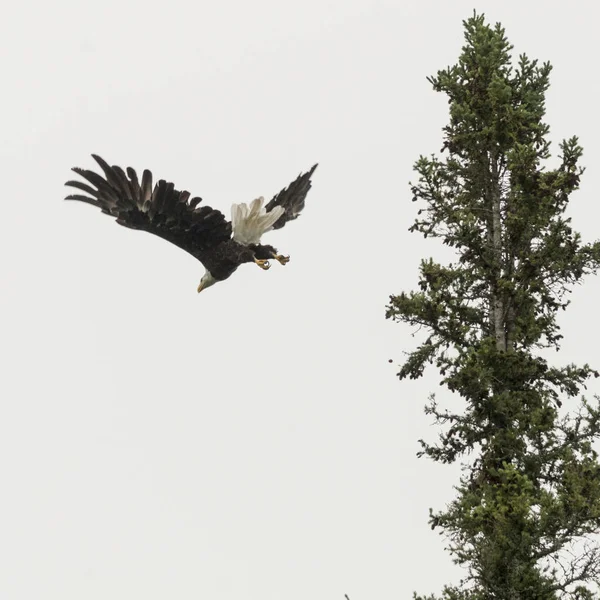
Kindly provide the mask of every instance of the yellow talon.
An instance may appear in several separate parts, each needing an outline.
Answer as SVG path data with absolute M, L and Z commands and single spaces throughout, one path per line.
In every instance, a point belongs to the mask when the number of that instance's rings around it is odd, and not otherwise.
M 254 261 L 260 268 L 264 270 L 268 270 L 270 268 L 270 264 L 268 260 L 259 259 L 255 258 Z
M 272 257 L 278 261 L 281 265 L 285 265 L 290 261 L 290 257 L 277 254 L 272 254 Z

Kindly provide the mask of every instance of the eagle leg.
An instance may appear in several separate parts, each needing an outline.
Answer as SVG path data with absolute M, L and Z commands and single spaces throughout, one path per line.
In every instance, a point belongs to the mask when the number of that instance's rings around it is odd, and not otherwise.
M 268 270 L 270 268 L 270 264 L 268 260 L 261 259 L 257 259 L 255 256 L 254 260 L 255 264 L 257 264 L 260 268 L 264 270 Z
M 273 253 L 271 256 L 278 261 L 281 265 L 285 265 L 290 261 L 290 257 L 288 256 L 284 256 L 279 254 Z

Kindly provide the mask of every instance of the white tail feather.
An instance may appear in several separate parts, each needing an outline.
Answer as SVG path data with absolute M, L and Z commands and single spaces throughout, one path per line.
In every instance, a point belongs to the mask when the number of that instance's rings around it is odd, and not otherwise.
M 279 206 L 274 207 L 271 211 L 267 212 L 263 206 L 264 202 L 264 197 L 259 197 L 251 202 L 250 206 L 244 203 L 237 204 L 233 204 L 231 210 L 233 234 L 233 239 L 239 243 L 246 245 L 260 243 L 261 236 L 265 233 L 270 230 L 283 213 L 285 209 Z

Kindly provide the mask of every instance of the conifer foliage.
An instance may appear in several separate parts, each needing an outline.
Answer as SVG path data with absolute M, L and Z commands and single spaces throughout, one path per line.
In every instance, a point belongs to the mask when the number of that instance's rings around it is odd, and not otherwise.
M 391 296 L 386 317 L 418 327 L 426 333 L 423 342 L 406 356 L 398 378 L 420 378 L 429 364 L 439 369 L 443 385 L 454 394 L 447 409 L 440 408 L 433 396 L 426 408 L 443 430 L 436 444 L 421 440 L 421 454 L 441 463 L 461 462 L 465 467 L 454 499 L 443 511 L 430 513 L 430 524 L 444 535 L 453 560 L 466 569 L 460 585 L 445 587 L 440 597 L 450 600 L 597 598 L 600 575 L 600 466 L 594 444 L 600 433 L 600 403 L 583 397 L 587 380 L 599 374 L 588 365 L 553 366 L 542 356 L 544 348 L 559 348 L 561 337 L 556 315 L 569 304 L 568 295 L 573 286 L 600 267 L 600 243 L 584 244 L 565 213 L 570 197 L 578 187 L 583 170 L 580 165 L 582 150 L 575 136 L 561 143 L 557 168 L 550 168 L 549 128 L 543 121 L 551 67 L 521 55 L 514 62 L 503 27 L 488 25 L 481 14 L 464 21 L 465 43 L 457 64 L 428 79 L 435 90 L 448 96 L 450 119 L 444 130 L 441 156 L 420 157 L 415 165 L 418 180 L 410 187 L 420 210 L 411 231 L 438 239 L 455 250 L 456 261 L 445 266 L 430 259 L 421 262 L 418 291 Z

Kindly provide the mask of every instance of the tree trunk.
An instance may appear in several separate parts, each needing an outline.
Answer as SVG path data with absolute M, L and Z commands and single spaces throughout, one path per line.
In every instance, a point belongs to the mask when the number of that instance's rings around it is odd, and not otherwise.
M 492 283 L 492 322 L 497 351 L 506 351 L 505 306 L 505 292 L 499 287 L 503 272 L 503 252 L 501 206 L 501 189 L 500 185 L 497 158 L 492 155 L 490 159 L 489 177 L 487 191 L 489 200 L 487 204 L 491 206 L 491 229 L 488 233 L 488 238 L 492 245 L 494 281 Z

